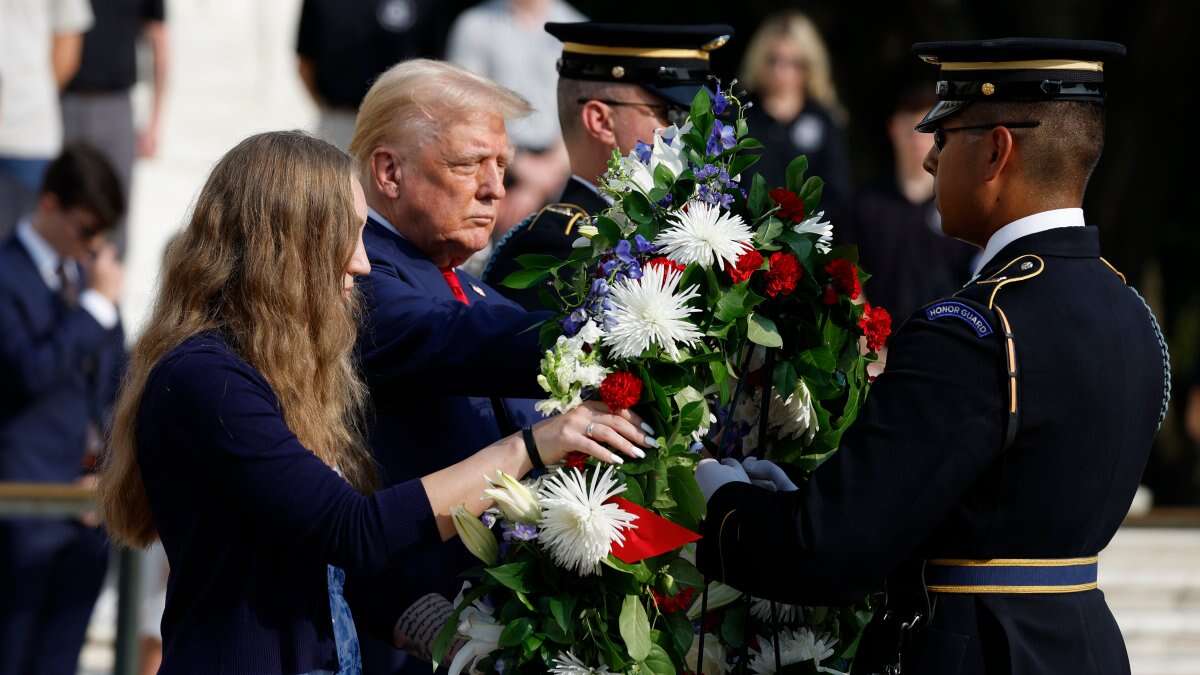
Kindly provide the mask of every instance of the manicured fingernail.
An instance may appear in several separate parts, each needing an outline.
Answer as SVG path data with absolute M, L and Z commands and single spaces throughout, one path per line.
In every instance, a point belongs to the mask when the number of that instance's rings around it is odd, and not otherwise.
M 643 443 L 645 445 L 652 448 L 659 448 L 659 443 L 655 437 L 651 436 L 646 436 Z
M 643 460 L 646 456 L 645 452 L 638 448 L 634 448 L 633 453 L 636 457 Z
M 619 465 L 624 463 L 624 460 L 619 456 L 614 454 L 613 456 L 612 454 L 612 462 Z
M 639 425 L 647 434 L 656 435 L 655 430 L 651 426 L 644 422 Z

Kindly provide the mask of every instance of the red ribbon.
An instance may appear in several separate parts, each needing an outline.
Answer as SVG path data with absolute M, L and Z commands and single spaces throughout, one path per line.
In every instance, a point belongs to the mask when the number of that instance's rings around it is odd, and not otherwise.
M 699 540 L 701 536 L 626 499 L 619 497 L 613 497 L 607 501 L 613 503 L 637 518 L 633 522 L 636 528 L 623 530 L 624 543 L 614 543 L 610 552 L 617 558 L 628 565 L 678 549 L 687 544 Z

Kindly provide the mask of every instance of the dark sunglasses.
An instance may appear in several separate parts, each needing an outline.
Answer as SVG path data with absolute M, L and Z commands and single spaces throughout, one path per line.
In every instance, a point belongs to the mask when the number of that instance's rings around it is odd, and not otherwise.
M 682 126 L 688 118 L 689 111 L 674 105 L 612 100 L 608 99 L 578 98 L 577 103 L 584 104 L 590 101 L 596 101 L 611 106 L 621 106 L 642 107 L 650 110 L 659 121 L 664 121 L 671 125 Z
M 946 144 L 946 134 L 955 131 L 980 130 L 989 130 L 1000 127 L 1012 129 L 1033 128 L 1040 126 L 1040 121 L 1026 121 L 1022 122 L 999 122 L 981 125 L 975 125 L 955 127 L 939 127 L 933 131 L 934 143 L 940 153 Z

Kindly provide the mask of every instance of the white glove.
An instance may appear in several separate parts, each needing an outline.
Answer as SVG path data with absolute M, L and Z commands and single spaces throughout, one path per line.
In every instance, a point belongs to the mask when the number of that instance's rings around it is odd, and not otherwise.
M 744 469 L 753 484 L 773 491 L 788 492 L 797 490 L 798 488 L 782 468 L 770 461 L 757 459 L 753 457 L 747 457 L 742 464 Z
M 725 459 L 718 463 L 715 459 L 702 459 L 697 466 L 695 476 L 701 490 L 707 502 L 718 489 L 725 484 L 733 482 L 750 483 L 750 479 L 741 464 L 733 459 Z

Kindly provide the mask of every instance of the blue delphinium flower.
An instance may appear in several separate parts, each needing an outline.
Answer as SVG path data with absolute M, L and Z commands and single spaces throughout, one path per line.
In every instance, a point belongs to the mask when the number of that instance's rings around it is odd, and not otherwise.
M 673 195 L 667 192 L 657 203 L 657 205 L 663 208 L 669 208 L 673 202 Z
M 505 542 L 510 542 L 514 540 L 523 541 L 530 541 L 536 539 L 538 535 L 538 531 L 537 526 L 525 523 L 519 523 L 511 524 L 507 522 L 502 524 L 502 537 Z
M 635 234 L 634 239 L 634 247 L 638 254 L 643 255 L 647 255 L 656 252 L 656 247 L 644 237 L 640 234 Z
M 736 129 L 731 125 L 724 125 L 718 120 L 714 120 L 712 131 L 706 145 L 706 152 L 710 155 L 717 155 L 723 150 L 729 150 L 736 146 Z
M 713 112 L 716 115 L 722 115 L 728 107 L 729 103 L 729 100 L 725 92 L 722 91 L 718 82 L 716 90 L 716 94 L 712 104 Z
M 707 181 L 717 175 L 721 170 L 718 166 L 711 164 L 706 164 L 694 172 L 694 175 L 697 181 Z
M 615 246 L 614 250 L 618 260 L 625 264 L 636 262 L 632 255 L 632 244 L 627 240 L 622 240 Z
M 634 150 L 635 155 L 639 161 L 646 165 L 650 165 L 652 150 L 652 146 L 640 140 L 636 144 Z
M 578 333 L 589 318 L 587 311 L 582 308 L 577 308 L 561 321 L 561 325 L 566 336 L 571 338 Z
M 481 514 L 480 519 L 484 525 L 490 529 L 495 525 L 497 518 L 495 514 L 489 511 L 485 511 L 485 512 Z

